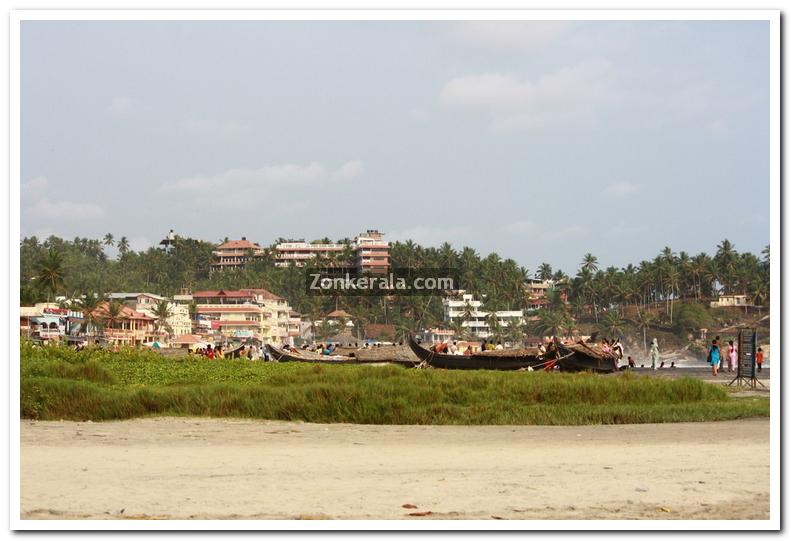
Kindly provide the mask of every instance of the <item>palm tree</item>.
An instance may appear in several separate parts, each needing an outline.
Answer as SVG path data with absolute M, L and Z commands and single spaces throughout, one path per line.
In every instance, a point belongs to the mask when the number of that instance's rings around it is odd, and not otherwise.
M 492 339 L 496 340 L 501 337 L 501 327 L 499 319 L 495 311 L 491 311 L 487 317 L 487 322 Z
M 621 335 L 623 332 L 624 322 L 617 311 L 611 310 L 606 313 L 602 319 L 600 327 L 603 333 L 610 337 L 615 337 Z
M 508 324 L 506 328 L 505 333 L 506 340 L 514 346 L 521 345 L 524 340 L 524 335 L 522 331 L 522 326 L 518 320 L 514 319 Z
M 154 317 L 156 320 L 156 328 L 158 333 L 161 333 L 163 329 L 168 332 L 172 332 L 172 329 L 167 321 L 172 316 L 172 310 L 169 302 L 165 299 L 158 301 L 154 307 L 153 312 Z
M 586 270 L 592 273 L 598 270 L 598 260 L 595 256 L 590 253 L 586 253 L 583 257 L 583 260 L 581 265 L 581 269 Z
M 111 301 L 106 307 L 104 317 L 105 321 L 109 324 L 109 328 L 114 329 L 117 322 L 123 319 L 123 304 L 117 301 Z
M 650 313 L 645 310 L 638 310 L 636 323 L 638 327 L 638 329 L 642 331 L 643 338 L 644 348 L 645 353 L 647 354 L 647 343 L 646 334 L 648 329 L 650 329 L 651 325 L 654 321 L 654 317 Z
M 88 334 L 89 330 L 92 330 L 95 337 L 95 331 L 102 323 L 98 313 L 99 308 L 105 300 L 103 295 L 92 293 L 86 293 L 83 298 L 77 301 L 76 306 L 78 310 L 82 312 L 84 321 L 86 334 Z
M 673 304 L 676 292 L 678 290 L 680 275 L 675 267 L 670 267 L 664 278 L 664 285 L 669 290 L 670 300 L 670 323 L 672 326 L 673 318 Z
M 551 279 L 553 274 L 551 265 L 548 263 L 542 263 L 539 267 L 536 273 L 536 277 L 541 280 L 545 281 Z
M 124 256 L 129 250 L 130 245 L 128 240 L 126 236 L 122 236 L 118 243 L 118 247 L 120 256 Z
M 47 290 L 48 294 L 47 298 L 48 302 L 58 289 L 63 283 L 65 274 L 62 254 L 51 247 L 47 252 L 44 258 L 38 265 L 36 278 L 41 287 Z
M 103 242 L 105 246 L 113 247 L 114 243 L 114 237 L 111 233 L 107 233 L 104 237 Z

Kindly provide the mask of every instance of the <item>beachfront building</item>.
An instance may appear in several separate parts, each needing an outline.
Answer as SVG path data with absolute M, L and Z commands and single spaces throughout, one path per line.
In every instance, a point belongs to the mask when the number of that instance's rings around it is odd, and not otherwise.
M 241 240 L 230 240 L 220 245 L 212 253 L 211 271 L 217 271 L 231 269 L 243 268 L 251 257 L 260 257 L 265 253 L 261 246 L 246 239 L 246 237 L 242 237 Z
M 192 332 L 192 323 L 189 312 L 188 306 L 180 303 L 173 302 L 160 295 L 148 293 L 131 293 L 122 292 L 118 293 L 112 293 L 108 295 L 109 300 L 120 302 L 136 311 L 144 314 L 156 320 L 155 309 L 158 304 L 163 301 L 168 301 L 169 316 L 165 321 L 162 327 L 167 329 L 168 334 L 173 337 L 189 334 Z
M 280 243 L 276 245 L 273 253 L 275 266 L 280 267 L 286 267 L 290 266 L 303 267 L 310 261 L 317 259 L 324 260 L 328 262 L 349 264 L 343 261 L 345 250 L 352 250 L 350 245 L 342 243 L 309 243 L 302 240 Z
M 27 338 L 46 342 L 63 340 L 79 332 L 82 316 L 80 312 L 62 308 L 54 303 L 38 303 L 33 306 L 20 306 L 20 335 Z
M 551 280 L 529 279 L 524 283 L 524 288 L 526 299 L 526 307 L 527 311 L 535 311 L 544 308 L 550 304 L 549 296 L 549 292 L 555 289 L 555 282 Z M 557 290 L 560 297 L 560 301 L 565 303 L 567 300 L 567 294 L 563 289 Z
M 351 243 L 308 243 L 303 240 L 280 243 L 275 246 L 273 254 L 275 265 L 279 267 L 295 266 L 304 267 L 308 262 L 318 258 L 338 266 L 348 266 L 364 272 L 387 272 L 390 264 L 389 255 L 389 242 L 383 240 L 383 234 L 377 230 L 368 230 L 357 235 Z
M 226 338 L 255 338 L 264 343 L 281 343 L 287 339 L 289 331 L 289 316 L 290 308 L 285 300 L 264 289 L 246 289 L 235 291 L 196 291 L 192 296 L 195 303 L 199 327 L 218 332 Z
M 121 310 L 117 317 L 111 316 L 109 309 L 109 302 L 104 301 L 92 312 L 92 318 L 99 325 L 89 325 L 85 330 L 87 336 L 94 338 L 102 338 L 111 344 L 130 346 L 135 346 L 161 338 L 155 327 L 156 319 L 124 305 L 121 306 Z
M 383 240 L 383 234 L 377 230 L 368 230 L 364 233 L 362 233 L 355 238 L 354 267 L 364 272 L 379 273 L 386 273 L 390 267 L 389 254 L 389 242 Z
M 478 338 L 488 338 L 492 336 L 491 321 L 491 314 L 495 315 L 498 327 L 503 331 L 512 325 L 523 325 L 525 321 L 523 310 L 499 311 L 494 312 L 482 310 L 482 301 L 476 300 L 472 294 L 466 293 L 460 289 L 455 296 L 442 298 L 444 322 L 452 326 L 460 321 L 462 327 L 467 329 L 472 336 Z
M 747 295 L 739 294 L 732 295 L 721 295 L 716 301 L 712 301 L 709 305 L 713 308 L 726 307 L 753 307 L 754 305 L 751 300 Z

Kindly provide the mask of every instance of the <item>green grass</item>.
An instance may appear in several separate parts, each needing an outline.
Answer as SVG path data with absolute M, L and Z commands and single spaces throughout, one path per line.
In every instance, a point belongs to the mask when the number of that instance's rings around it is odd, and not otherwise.
M 35 348 L 24 342 L 21 348 L 21 414 L 23 418 L 101 421 L 155 415 L 234 417 L 329 423 L 389 424 L 527 424 L 560 425 L 635 423 L 721 420 L 769 415 L 769 401 L 765 398 L 733 398 L 720 387 L 689 378 L 669 379 L 636 376 L 628 373 L 611 376 L 524 372 L 417 370 L 394 366 L 334 366 L 293 363 L 266 363 L 237 360 L 210 361 L 200 358 L 169 359 L 154 352 L 129 350 L 116 353 L 90 349 L 82 352 L 57 347 Z

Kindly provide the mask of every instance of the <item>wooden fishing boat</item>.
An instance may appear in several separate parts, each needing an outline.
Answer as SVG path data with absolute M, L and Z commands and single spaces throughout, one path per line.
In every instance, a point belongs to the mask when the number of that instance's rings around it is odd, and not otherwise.
M 618 361 L 616 357 L 610 353 L 606 353 L 594 346 L 589 346 L 583 342 L 579 342 L 574 344 L 559 344 L 559 350 L 561 354 L 557 362 L 560 369 L 566 371 L 590 371 L 602 373 L 609 373 L 618 371 Z
M 409 341 L 409 346 L 418 358 L 434 368 L 457 369 L 482 369 L 505 370 L 516 370 L 530 367 L 537 368 L 543 367 L 546 359 L 537 352 L 531 353 L 524 350 L 519 350 L 515 353 L 505 350 L 495 352 L 479 353 L 471 355 L 455 355 L 433 352 L 418 344 L 411 335 Z
M 305 350 L 299 350 L 296 352 L 286 351 L 269 344 L 265 347 L 267 347 L 273 359 L 279 362 L 301 362 L 331 364 L 357 364 L 358 361 L 354 355 L 323 355 Z

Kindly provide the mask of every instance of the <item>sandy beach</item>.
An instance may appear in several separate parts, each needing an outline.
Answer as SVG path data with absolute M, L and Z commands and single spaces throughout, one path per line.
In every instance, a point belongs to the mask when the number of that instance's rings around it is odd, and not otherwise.
M 508 426 L 402 426 L 326 425 L 264 421 L 176 418 L 159 418 L 100 423 L 21 421 L 21 510 L 23 519 L 433 519 L 765 519 L 769 517 L 769 419 L 705 423 L 564 427 Z M 738 471 L 730 467 L 737 462 L 743 465 Z

